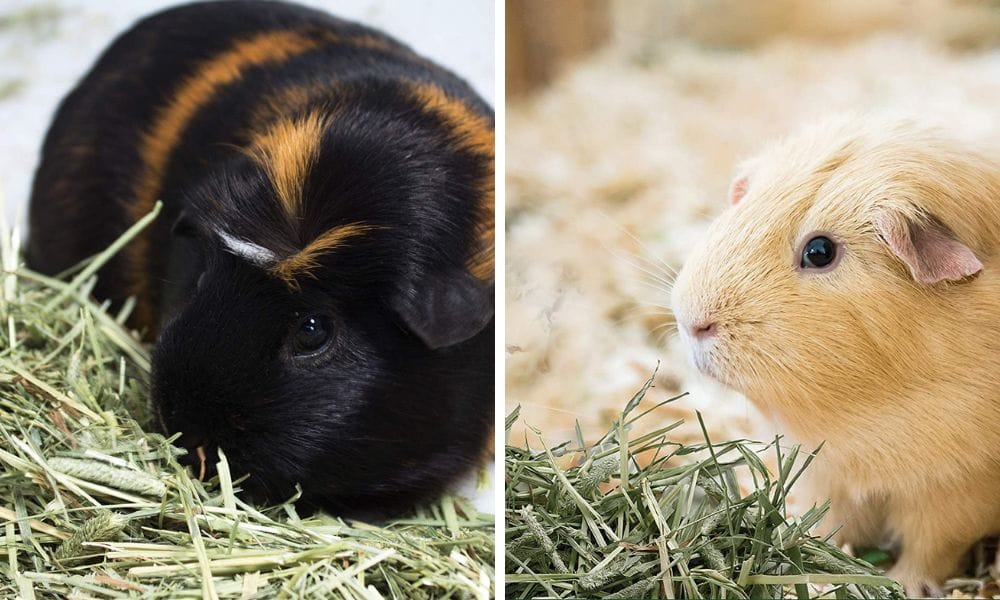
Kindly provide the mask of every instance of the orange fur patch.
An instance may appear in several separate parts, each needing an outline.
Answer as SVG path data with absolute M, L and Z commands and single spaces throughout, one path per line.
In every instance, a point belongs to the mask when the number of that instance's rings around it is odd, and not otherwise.
M 255 138 L 251 144 L 250 154 L 267 172 L 278 199 L 286 215 L 294 220 L 302 214 L 303 192 L 302 186 L 310 169 L 317 159 L 320 138 L 326 126 L 328 117 L 315 111 L 300 119 L 279 121 L 263 134 Z
M 193 117 L 223 87 L 239 79 L 246 69 L 263 64 L 280 62 L 319 46 L 322 41 L 291 31 L 268 32 L 237 42 L 228 50 L 206 61 L 182 82 L 166 105 L 158 112 L 149 129 L 142 137 L 139 152 L 145 168 L 136 184 L 134 198 L 130 208 L 132 219 L 139 219 L 151 210 L 161 190 L 163 176 L 171 154 Z M 152 331 L 156 325 L 147 296 L 149 283 L 142 273 L 134 274 L 131 293 L 135 294 L 138 299 L 135 316 L 137 325 Z M 129 256 L 134 269 L 141 272 L 151 249 L 148 235 L 140 235 L 133 243 Z
M 308 275 L 319 265 L 318 257 L 342 245 L 350 238 L 363 235 L 377 227 L 360 223 L 352 223 L 332 228 L 314 240 L 299 252 L 284 259 L 271 269 L 271 273 L 283 280 L 292 288 L 298 288 L 298 280 L 301 276 Z
M 158 113 L 149 130 L 143 135 L 140 153 L 145 170 L 136 187 L 135 201 L 132 205 L 132 217 L 138 219 L 151 209 L 162 182 L 163 173 L 172 151 L 176 147 L 188 124 L 198 111 L 223 87 L 239 79 L 246 69 L 268 63 L 279 62 L 317 47 L 322 42 L 290 30 L 264 33 L 236 43 L 230 49 L 207 61 L 175 91 L 171 100 Z
M 495 135 L 492 120 L 470 108 L 465 102 L 448 96 L 441 88 L 424 83 L 415 83 L 412 87 L 412 93 L 425 108 L 436 113 L 444 119 L 463 147 L 470 151 L 493 158 L 495 151 Z
M 476 112 L 460 100 L 448 96 L 441 88 L 424 83 L 419 83 L 412 86 L 412 93 L 425 108 L 437 114 L 443 119 L 464 149 L 489 158 L 491 167 L 488 173 L 479 184 L 481 202 L 480 211 L 480 220 L 477 225 L 479 242 L 477 248 L 467 262 L 467 267 L 472 275 L 483 280 L 493 278 L 495 267 L 495 186 L 493 164 L 495 153 L 495 134 L 492 120 Z
M 483 280 L 493 279 L 495 272 L 495 218 L 494 183 L 491 175 L 488 183 L 480 184 L 484 190 L 488 185 L 489 191 L 484 193 L 480 221 L 478 225 L 479 232 L 477 249 L 468 260 L 466 265 L 472 275 L 478 279 Z
M 246 69 L 271 63 L 278 63 L 327 44 L 342 43 L 354 46 L 392 52 L 402 52 L 401 48 L 389 41 L 369 35 L 343 37 L 331 32 L 318 36 L 292 31 L 279 30 L 267 32 L 236 41 L 229 49 L 205 61 L 180 83 L 163 108 L 159 110 L 141 139 L 139 152 L 144 167 L 136 181 L 130 211 L 132 218 L 137 220 L 151 211 L 161 191 L 164 174 L 171 155 L 193 117 L 225 86 L 239 80 Z M 149 233 L 142 233 L 126 250 L 125 258 L 133 268 L 129 293 L 138 297 L 133 320 L 134 325 L 147 330 L 149 335 L 155 334 L 155 319 L 148 294 L 149 286 L 144 266 L 151 250 Z

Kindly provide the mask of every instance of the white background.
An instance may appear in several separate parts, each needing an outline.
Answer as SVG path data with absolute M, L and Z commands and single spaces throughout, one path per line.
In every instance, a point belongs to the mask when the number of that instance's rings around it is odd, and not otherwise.
M 0 185 L 5 193 L 7 217 L 12 220 L 25 207 L 42 140 L 59 101 L 88 69 L 114 37 L 129 28 L 137 19 L 166 7 L 183 3 L 157 0 L 98 1 L 94 0 L 0 0 L 0 17 L 32 8 L 37 12 L 58 12 L 60 17 L 34 30 L 23 23 L 0 25 L 0 85 L 13 81 L 20 82 L 19 92 L 0 100 Z M 419 53 L 449 68 L 467 80 L 494 106 L 494 3 L 490 0 L 301 0 L 301 4 L 317 7 L 341 17 L 359 21 L 387 32 L 408 44 Z

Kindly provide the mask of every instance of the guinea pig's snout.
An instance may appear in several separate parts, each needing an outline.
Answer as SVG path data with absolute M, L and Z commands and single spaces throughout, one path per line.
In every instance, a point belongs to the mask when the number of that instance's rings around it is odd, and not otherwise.
M 689 330 L 694 338 L 701 340 L 705 340 L 715 336 L 717 334 L 719 327 L 716 321 L 710 318 L 697 319 L 689 325 Z
M 693 365 L 701 372 L 716 379 L 720 377 L 726 351 L 725 342 L 721 337 L 726 326 L 711 296 L 707 295 L 692 279 L 687 270 L 682 270 L 672 291 L 671 306 L 682 342 Z
M 680 273 L 672 290 L 671 301 L 671 307 L 681 337 L 693 345 L 707 342 L 718 336 L 723 325 L 718 316 L 718 311 L 712 307 L 717 303 L 707 300 L 705 296 L 693 282 L 687 268 Z
M 722 325 L 718 318 L 710 315 L 706 316 L 703 312 L 699 311 L 693 316 L 675 310 L 675 316 L 678 328 L 681 332 L 683 337 L 695 344 L 706 343 L 717 336 L 722 328 Z

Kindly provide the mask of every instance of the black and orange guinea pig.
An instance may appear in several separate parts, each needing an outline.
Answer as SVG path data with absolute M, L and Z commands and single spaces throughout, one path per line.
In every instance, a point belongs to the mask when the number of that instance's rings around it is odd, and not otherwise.
M 250 473 L 243 488 L 256 499 L 283 501 L 302 486 L 301 506 L 349 516 L 391 516 L 435 496 L 481 461 L 492 434 L 494 406 L 494 121 L 492 108 L 458 77 L 381 32 L 294 4 L 257 1 L 223 1 L 184 5 L 147 17 L 118 38 L 61 104 L 45 140 L 31 198 L 27 260 L 32 268 L 53 275 L 102 250 L 162 200 L 162 214 L 101 271 L 94 294 L 117 304 L 136 297 L 130 324 L 155 342 L 151 383 L 153 412 L 166 433 L 183 432 L 179 442 L 190 451 L 223 449 L 234 474 Z

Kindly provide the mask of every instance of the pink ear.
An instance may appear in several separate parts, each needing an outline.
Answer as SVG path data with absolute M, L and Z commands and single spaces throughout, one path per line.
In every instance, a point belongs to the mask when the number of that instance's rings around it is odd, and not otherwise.
M 748 176 L 740 176 L 731 183 L 728 196 L 729 202 L 731 205 L 735 205 L 739 203 L 745 195 L 748 187 Z
M 947 227 L 935 218 L 917 220 L 900 214 L 887 212 L 876 217 L 873 223 L 876 229 L 895 254 L 907 265 L 914 279 L 920 283 L 932 284 L 944 281 L 958 281 L 977 274 L 982 270 L 983 266 L 970 249 L 955 237 Z

